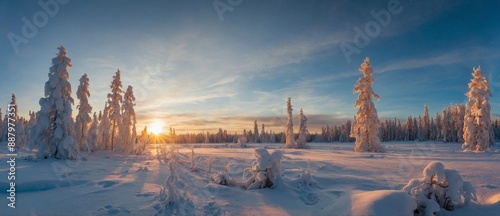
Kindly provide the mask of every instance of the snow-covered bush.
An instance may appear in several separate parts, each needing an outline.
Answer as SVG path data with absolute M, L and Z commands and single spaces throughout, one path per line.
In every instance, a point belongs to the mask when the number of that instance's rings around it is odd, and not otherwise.
M 243 136 L 239 136 L 238 139 L 237 146 L 242 148 L 246 148 L 247 146 L 247 139 Z
M 247 189 L 251 189 L 270 188 L 276 185 L 276 183 L 280 180 L 281 176 L 281 171 L 280 169 L 282 156 L 282 152 L 278 151 L 274 151 L 271 155 L 267 150 L 262 148 L 257 148 L 255 151 L 256 160 L 252 163 L 252 167 L 245 169 L 243 176 L 243 186 Z M 251 173 L 250 177 L 247 176 Z
M 183 192 L 179 189 L 187 186 L 179 180 L 177 175 L 175 171 L 175 167 L 176 163 L 172 161 L 168 163 L 170 174 L 167 178 L 162 186 L 160 186 L 159 203 L 154 208 L 158 210 L 156 215 L 194 215 L 194 205 L 191 199 Z
M 197 164 L 195 160 L 196 159 L 194 149 L 191 149 L 191 164 L 190 168 L 192 171 L 196 171 L 198 170 L 198 166 L 199 162 Z
M 312 178 L 310 163 L 310 159 L 309 161 L 308 159 L 307 168 L 304 172 L 299 175 L 300 182 L 306 185 L 310 186 L 314 184 L 314 182 Z
M 220 185 L 230 185 L 234 184 L 234 180 L 230 177 L 228 173 L 229 173 L 232 166 L 231 162 L 230 164 L 229 162 L 226 166 L 224 171 L 221 171 L 211 176 L 213 182 Z M 210 165 L 211 167 L 211 164 Z
M 419 215 L 432 215 L 440 210 L 441 207 L 447 210 L 454 210 L 455 207 L 459 207 L 468 203 L 472 200 L 476 200 L 475 190 L 469 182 L 464 182 L 459 173 L 455 170 L 445 169 L 444 165 L 440 162 L 430 162 L 423 171 L 424 178 L 420 179 L 411 179 L 407 185 L 402 190 L 413 196 L 417 202 L 417 208 L 416 212 Z

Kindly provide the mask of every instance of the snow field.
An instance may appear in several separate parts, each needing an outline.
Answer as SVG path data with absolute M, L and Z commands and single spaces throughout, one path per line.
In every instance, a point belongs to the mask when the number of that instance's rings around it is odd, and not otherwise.
M 13 210 L 4 205 L 0 206 L 0 210 L 8 215 L 63 215 L 69 212 L 73 215 L 165 215 L 172 213 L 194 215 L 364 215 L 384 211 L 385 215 L 391 215 L 391 209 L 398 215 L 411 206 L 401 189 L 413 178 L 422 179 L 424 169 L 430 162 L 440 160 L 446 168 L 455 170 L 476 189 L 477 200 L 453 211 L 440 210 L 439 215 L 493 215 L 500 211 L 498 166 L 500 162 L 500 153 L 497 147 L 488 153 L 461 152 L 460 143 L 431 143 L 397 142 L 385 144 L 387 153 L 355 153 L 353 143 L 310 143 L 312 149 L 279 149 L 283 144 L 248 144 L 250 148 L 230 148 L 224 144 L 177 145 L 172 149 L 167 145 L 150 145 L 146 155 L 122 155 L 110 152 L 83 153 L 82 160 L 69 164 L 65 161 L 53 159 L 39 160 L 24 152 L 17 162 L 17 208 Z M 281 162 L 281 180 L 275 187 L 255 190 L 248 190 L 240 186 L 245 169 L 250 168 L 255 159 L 255 148 L 266 148 L 269 153 L 279 150 L 283 155 Z M 212 176 L 225 171 L 233 183 L 226 186 L 215 183 Z M 1 167 L 0 176 L 7 176 L 8 169 Z M 57 169 L 53 168 L 55 163 L 60 163 Z

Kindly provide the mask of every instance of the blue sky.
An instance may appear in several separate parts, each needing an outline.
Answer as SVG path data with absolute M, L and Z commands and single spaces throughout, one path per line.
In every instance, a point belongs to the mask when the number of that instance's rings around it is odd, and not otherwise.
M 296 116 L 301 107 L 309 118 L 310 130 L 314 132 L 323 125 L 334 124 L 352 117 L 356 111 L 353 106 L 357 96 L 352 93 L 353 85 L 361 75 L 358 69 L 364 58 L 369 55 L 375 72 L 373 89 L 381 96 L 381 100 L 375 103 L 380 117 L 404 118 L 409 114 L 415 116 L 422 113 L 424 104 L 428 104 L 431 113 L 439 112 L 451 103 L 463 103 L 473 67 L 481 66 L 483 72 L 489 79 L 494 95 L 490 100 L 493 115 L 500 113 L 500 100 L 496 95 L 500 90 L 500 77 L 497 66 L 500 59 L 500 17 L 497 12 L 500 3 L 491 1 L 392 1 L 256 1 L 242 0 L 240 4 L 232 6 L 225 0 L 218 1 L 233 9 L 224 12 L 222 21 L 211 0 L 201 1 L 175 1 L 157 0 L 135 1 L 60 1 L 58 12 L 47 16 L 47 24 L 39 15 L 44 11 L 37 1 L 0 1 L 0 101 L 4 112 L 12 92 L 17 93 L 20 115 L 27 115 L 29 110 L 39 110 L 38 100 L 42 97 L 49 66 L 58 46 L 64 44 L 73 63 L 70 74 L 74 98 L 79 78 L 86 72 L 90 78 L 91 104 L 95 111 L 102 110 L 112 77 L 117 68 L 121 70 L 124 87 L 133 85 L 137 101 L 136 111 L 140 128 L 158 118 L 179 131 L 215 130 L 221 126 L 231 132 L 252 128 L 254 118 L 275 131 L 283 131 L 286 99 L 291 96 Z M 376 22 L 380 29 L 359 51 L 346 58 L 341 48 L 342 43 L 355 46 L 356 27 L 366 33 L 365 27 Z M 23 37 L 23 16 L 31 22 L 38 15 L 40 28 L 15 49 L 7 35 L 12 33 Z M 395 4 L 399 11 L 383 27 L 370 12 L 388 11 Z

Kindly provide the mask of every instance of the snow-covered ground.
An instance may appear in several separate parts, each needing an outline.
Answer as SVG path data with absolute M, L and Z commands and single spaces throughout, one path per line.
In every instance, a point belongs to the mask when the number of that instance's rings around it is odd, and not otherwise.
M 422 171 L 430 161 L 440 161 L 449 169 L 457 170 L 465 181 L 470 182 L 476 191 L 477 201 L 451 212 L 441 209 L 440 215 L 497 215 L 500 211 L 500 149 L 497 145 L 492 151 L 483 153 L 460 152 L 461 144 L 456 143 L 412 142 L 383 143 L 388 153 L 353 153 L 353 143 L 310 143 L 311 150 L 280 149 L 280 144 L 248 144 L 250 148 L 233 148 L 227 144 L 208 144 L 176 145 L 179 149 L 160 148 L 167 145 L 149 145 L 149 153 L 142 155 L 121 155 L 109 152 L 83 153 L 82 159 L 77 161 L 65 161 L 52 159 L 40 160 L 33 158 L 29 152 L 21 152 L 16 161 L 16 209 L 7 207 L 8 200 L 4 198 L 0 208 L 0 215 L 152 215 L 157 214 L 220 215 L 369 215 L 374 210 L 390 214 L 400 215 L 402 209 L 409 208 L 406 195 L 400 192 L 410 179 L 423 177 Z M 263 146 L 271 153 L 278 150 L 284 154 L 281 163 L 282 180 L 274 189 L 245 190 L 240 186 L 244 170 L 250 167 L 255 158 L 254 150 Z M 0 189 L 6 198 L 8 168 L 6 162 L 0 168 Z M 229 185 L 225 186 L 211 182 L 212 175 L 229 170 Z M 6 152 L 1 152 L 1 161 L 7 161 Z M 194 166 L 191 159 L 192 152 L 190 148 L 194 149 Z M 210 160 L 213 164 L 209 173 Z M 177 159 L 172 163 L 172 155 Z

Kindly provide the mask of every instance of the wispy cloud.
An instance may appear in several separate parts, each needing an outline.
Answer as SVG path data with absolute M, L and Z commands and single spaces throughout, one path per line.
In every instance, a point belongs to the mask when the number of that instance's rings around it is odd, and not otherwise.
M 238 76 L 232 76 L 230 77 L 224 78 L 219 81 L 208 86 L 208 88 L 211 88 L 217 86 L 223 85 L 234 82 L 234 81 L 238 79 Z

